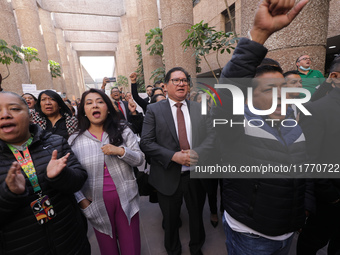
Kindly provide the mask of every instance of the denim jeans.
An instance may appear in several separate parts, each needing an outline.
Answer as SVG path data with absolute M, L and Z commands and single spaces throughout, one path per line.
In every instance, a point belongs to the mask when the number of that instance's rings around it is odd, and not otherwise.
M 226 244 L 228 255 L 287 255 L 289 252 L 292 240 L 294 235 L 285 240 L 281 241 L 277 241 L 268 239 L 260 236 L 248 233 L 243 233 L 237 232 L 232 230 L 225 219 L 225 217 L 222 217 L 222 220 L 226 237 Z

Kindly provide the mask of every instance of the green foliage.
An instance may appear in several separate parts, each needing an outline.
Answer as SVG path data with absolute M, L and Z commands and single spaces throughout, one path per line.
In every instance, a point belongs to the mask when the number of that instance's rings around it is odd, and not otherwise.
M 216 52 L 216 59 L 220 69 L 222 69 L 220 64 L 218 60 L 218 55 L 226 52 L 230 54 L 232 49 L 234 49 L 233 44 L 239 39 L 234 37 L 234 34 L 231 32 L 226 33 L 222 31 L 216 31 L 214 28 L 216 27 L 209 27 L 209 23 L 203 23 L 203 19 L 202 21 L 194 25 L 187 31 L 188 35 L 187 39 L 182 42 L 181 44 L 185 52 L 188 47 L 193 47 L 195 50 L 194 54 L 196 58 L 202 56 L 207 63 L 211 70 L 214 76 L 215 76 L 206 58 L 206 56 L 212 51 Z
M 10 47 L 8 47 L 7 41 L 0 39 L 0 63 L 4 64 L 5 65 L 9 65 L 13 62 L 22 64 L 23 62 L 19 54 L 23 52 L 19 46 L 13 45 Z
M 149 45 L 152 40 L 153 42 L 147 50 L 150 51 L 150 55 L 158 55 L 162 57 L 163 59 L 163 54 L 164 52 L 162 34 L 162 29 L 158 27 L 154 28 L 149 30 L 151 31 L 145 34 L 146 38 L 146 45 Z
M 160 67 L 151 72 L 152 75 L 151 75 L 150 79 L 153 79 L 154 82 L 161 80 L 164 81 L 165 75 L 166 74 L 165 71 L 165 67 L 163 66 L 164 67 Z
M 139 85 L 137 89 L 139 93 L 140 92 L 145 92 L 144 74 L 143 62 L 142 57 L 142 52 L 141 45 L 139 44 L 135 46 L 136 48 L 137 58 L 138 66 L 136 71 L 135 71 L 137 74 L 137 84 Z
M 222 55 L 226 50 L 229 54 L 232 51 L 229 49 L 234 49 L 233 45 L 238 38 L 233 38 L 233 33 L 231 32 L 226 33 L 222 31 L 216 31 L 214 28 L 216 27 L 209 27 L 208 23 L 203 23 L 203 19 L 202 21 L 194 25 L 187 31 L 189 34 L 186 40 L 184 40 L 181 44 L 185 49 L 185 50 L 189 47 L 195 47 L 195 55 L 203 56 L 207 54 L 212 50 L 215 51 L 219 51 Z
M 49 60 L 49 66 L 52 78 L 62 77 L 61 76 L 61 68 L 59 63 L 52 60 Z
M 40 61 L 41 61 L 38 57 L 38 50 L 32 47 L 24 47 L 22 46 L 21 48 L 24 54 L 24 60 L 29 63 L 33 61 L 33 60 Z
M 128 78 L 126 76 L 120 75 L 119 75 L 117 79 L 117 82 L 116 83 L 118 87 L 128 87 Z
M 38 57 L 38 50 L 32 47 L 26 47 L 22 46 L 21 48 L 23 52 L 24 56 L 24 60 L 28 63 L 29 77 L 30 83 L 32 83 L 31 79 L 30 70 L 30 62 L 34 61 L 32 60 L 41 61 Z
M 150 51 L 150 55 L 157 55 L 161 56 L 162 60 L 163 66 L 156 69 L 151 72 L 151 75 L 150 80 L 153 79 L 153 83 L 160 80 L 164 80 L 165 76 L 164 54 L 163 42 L 162 35 L 162 31 L 163 30 L 158 27 L 155 28 L 150 30 L 150 32 L 145 34 L 146 36 L 146 46 L 147 44 L 148 46 L 153 39 L 153 42 L 147 50 Z

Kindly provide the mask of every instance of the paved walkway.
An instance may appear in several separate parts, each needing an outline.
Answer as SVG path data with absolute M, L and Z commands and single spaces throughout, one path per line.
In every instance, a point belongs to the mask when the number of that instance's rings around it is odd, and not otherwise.
M 164 232 L 161 226 L 162 216 L 158 203 L 154 204 L 149 202 L 148 197 L 141 197 L 140 202 L 140 221 L 141 243 L 141 255 L 167 255 L 163 245 Z M 227 254 L 224 242 L 225 242 L 225 237 L 221 221 L 221 217 L 217 227 L 214 229 L 210 223 L 210 213 L 207 199 L 204 210 L 204 224 L 206 232 L 206 240 L 202 250 L 204 255 L 225 255 Z M 182 255 L 190 255 L 188 244 L 189 244 L 189 237 L 188 216 L 184 201 L 183 204 L 181 213 L 181 217 L 183 224 L 180 230 L 180 236 L 182 244 Z M 100 255 L 99 248 L 92 228 L 89 224 L 89 232 L 88 234 L 92 250 L 92 255 Z M 297 235 L 296 234 L 289 255 L 296 255 L 295 251 Z M 317 253 L 317 255 L 326 255 L 326 248 Z

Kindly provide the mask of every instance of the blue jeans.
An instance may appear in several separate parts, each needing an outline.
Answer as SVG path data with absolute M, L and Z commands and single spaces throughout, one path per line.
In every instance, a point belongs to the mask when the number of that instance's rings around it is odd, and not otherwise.
M 256 235 L 247 233 L 243 233 L 237 232 L 232 230 L 226 221 L 223 215 L 222 220 L 226 237 L 226 244 L 228 255 L 287 255 L 289 252 L 292 240 L 294 235 L 285 240 L 281 241 L 276 241 L 272 240 Z

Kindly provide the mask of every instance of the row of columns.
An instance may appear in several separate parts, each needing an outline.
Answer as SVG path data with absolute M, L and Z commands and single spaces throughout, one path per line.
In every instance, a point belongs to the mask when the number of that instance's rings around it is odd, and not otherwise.
M 160 27 L 157 4 L 157 0 L 125 0 L 127 13 L 122 19 L 122 31 L 119 36 L 119 47 L 117 53 L 117 74 L 128 77 L 130 73 L 137 69 L 137 58 L 135 45 L 141 44 L 143 60 L 144 75 L 145 85 L 152 84 L 155 82 L 150 79 L 152 71 L 164 65 L 160 56 L 150 56 L 147 49 L 152 43 L 148 45 L 145 44 L 146 39 L 145 34 L 155 27 Z M 193 22 L 193 5 L 192 0 L 170 0 L 172 1 L 161 0 L 160 3 L 161 22 L 161 26 L 163 31 L 164 61 L 166 71 L 176 66 L 180 66 L 187 70 L 193 78 L 196 76 L 195 57 L 193 56 L 194 50 L 190 49 L 183 53 L 183 49 L 180 44 L 187 36 L 186 30 L 192 26 Z M 126 44 L 127 40 L 131 40 L 129 45 Z M 133 10 L 138 6 L 138 12 Z
M 176 66 L 182 66 L 189 72 L 192 77 L 196 76 L 195 58 L 193 56 L 194 49 L 189 49 L 184 53 L 181 44 L 187 37 L 187 31 L 193 24 L 193 5 L 192 0 L 160 0 L 160 7 L 161 25 L 159 21 L 157 6 L 157 0 L 126 0 L 126 5 L 130 6 L 133 4 L 138 7 L 138 19 L 139 37 L 142 49 L 145 84 L 154 84 L 150 79 L 152 71 L 163 65 L 160 57 L 156 56 L 150 56 L 145 43 L 145 35 L 150 29 L 161 26 L 163 31 L 164 60 L 166 71 Z M 296 69 L 294 60 L 299 56 L 303 54 L 307 54 L 313 56 L 313 69 L 317 69 L 324 72 L 324 66 L 326 50 L 327 31 L 329 11 L 329 4 L 330 0 L 313 0 L 306 7 L 293 22 L 290 26 L 276 33 L 269 39 L 265 45 L 269 50 L 268 57 L 278 59 L 284 70 L 289 70 Z M 135 19 L 132 19 L 132 14 L 128 15 L 128 7 L 127 14 L 124 21 L 123 31 L 120 35 L 120 41 L 119 48 L 117 53 L 118 73 L 128 77 L 129 72 L 136 70 L 136 56 L 130 51 L 125 51 L 127 37 L 122 35 L 132 34 L 127 29 L 136 27 Z M 237 19 L 241 22 L 241 34 L 238 36 L 246 36 L 252 25 L 256 10 L 261 0 L 236 0 L 241 6 L 241 18 Z M 207 5 L 212 6 L 210 0 L 201 0 L 196 8 L 200 8 L 199 5 Z M 205 20 L 205 22 L 210 22 L 201 16 L 198 20 Z M 205 14 L 204 9 L 201 13 Z M 132 25 L 131 20 L 134 20 Z M 206 72 L 210 70 L 203 70 Z
M 38 89 L 52 88 L 78 98 L 84 87 L 78 58 L 70 43 L 66 43 L 62 30 L 54 28 L 51 18 L 51 13 L 37 7 L 36 0 L 12 0 L 11 2 L 5 1 L 0 1 L 0 24 L 6 24 L 0 32 L 0 37 L 6 40 L 10 44 L 30 46 L 38 49 L 41 62 L 33 61 L 30 66 L 31 81 L 36 84 Z M 187 36 L 186 30 L 193 26 L 193 7 L 192 0 L 160 0 L 161 25 L 158 17 L 157 0 L 126 0 L 126 15 L 122 17 L 122 31 L 119 36 L 120 42 L 117 54 L 117 73 L 128 77 L 130 73 L 137 69 L 137 58 L 135 45 L 141 43 L 145 78 L 145 84 L 152 84 L 150 77 L 152 71 L 163 65 L 161 58 L 157 56 L 150 56 L 145 43 L 145 33 L 156 26 L 162 26 L 163 32 L 164 60 L 166 71 L 176 66 L 182 66 L 194 77 L 196 76 L 195 59 L 193 55 L 193 49 L 189 49 L 184 54 L 181 43 Z M 291 26 L 273 35 L 268 41 L 266 45 L 269 49 L 269 57 L 279 59 L 285 70 L 294 68 L 290 60 L 286 60 L 286 56 L 291 56 L 293 51 L 295 55 L 308 54 L 314 56 L 314 68 L 323 71 L 327 33 L 329 0 L 315 0 L 308 5 Z M 2 85 L 11 84 L 11 90 L 20 92 L 22 83 L 29 83 L 28 74 L 23 65 L 13 64 L 10 67 L 11 76 Z M 241 25 L 242 35 L 246 35 L 251 26 L 256 8 L 260 0 L 256 1 L 250 0 L 236 0 L 241 1 L 242 11 Z M 48 68 L 48 58 L 61 64 L 63 71 L 63 77 L 52 80 Z M 0 66 L 1 73 L 6 73 L 4 66 Z
M 24 65 L 12 63 L 9 67 L 10 75 L 7 79 L 3 81 L 2 87 L 7 90 L 22 94 L 22 84 L 32 83 L 37 85 L 37 90 L 54 89 L 58 92 L 65 93 L 71 99 L 79 97 L 84 90 L 84 82 L 81 73 L 78 55 L 73 49 L 71 43 L 66 43 L 64 36 L 63 31 L 54 27 L 51 12 L 38 8 L 36 0 L 13 0 L 11 1 L 0 1 L 0 24 L 3 24 L 0 34 L 0 38 L 6 41 L 9 46 L 13 45 L 37 48 L 38 52 L 38 56 L 41 61 L 33 61 L 29 64 L 29 68 Z M 52 60 L 61 64 L 62 73 L 62 77 L 52 78 L 49 69 L 49 64 L 48 60 Z M 7 72 L 5 65 L 0 65 L 0 72 L 2 76 L 6 76 Z

